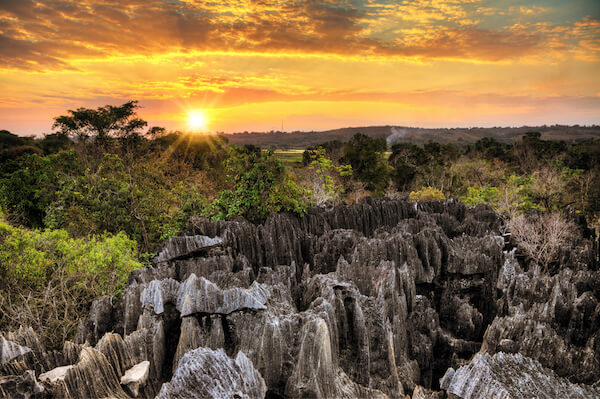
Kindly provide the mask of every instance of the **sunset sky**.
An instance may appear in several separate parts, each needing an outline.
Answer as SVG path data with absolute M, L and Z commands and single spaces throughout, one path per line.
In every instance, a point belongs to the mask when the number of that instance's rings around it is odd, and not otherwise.
M 0 127 L 21 135 L 50 133 L 53 118 L 75 108 L 117 105 L 136 98 L 141 104 L 140 115 L 151 124 L 174 129 L 187 129 L 186 116 L 191 111 L 206 113 L 209 131 L 255 131 L 280 130 L 313 130 L 362 125 L 395 125 L 428 127 L 511 126 L 547 124 L 600 124 L 600 0 L 503 1 L 499 0 L 331 1 L 222 0 L 210 1 L 178 0 L 0 0 Z

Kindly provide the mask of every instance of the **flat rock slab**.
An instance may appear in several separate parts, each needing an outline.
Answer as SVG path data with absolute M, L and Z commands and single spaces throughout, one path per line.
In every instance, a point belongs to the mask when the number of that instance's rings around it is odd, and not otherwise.
M 264 284 L 260 284 L 255 281 L 248 289 L 238 287 L 225 290 L 221 290 L 217 285 L 202 277 L 198 278 L 194 273 L 180 286 L 177 297 L 177 308 L 181 313 L 181 317 L 186 316 L 196 313 L 219 314 L 229 314 L 235 311 L 245 309 L 253 309 L 257 310 L 266 309 L 265 305 L 270 295 L 268 290 Z
M 160 253 L 154 258 L 154 262 L 159 263 L 190 256 L 200 251 L 208 249 L 223 244 L 223 240 L 219 237 L 210 237 L 202 235 L 195 235 L 193 236 L 179 236 L 171 237 Z
M 48 382 L 52 384 L 56 383 L 56 382 L 64 380 L 68 371 L 75 366 L 72 365 L 57 367 L 45 373 L 39 375 L 39 380 L 43 382 Z
M 150 362 L 146 360 L 139 363 L 128 369 L 122 377 L 120 381 L 121 385 L 125 386 L 134 397 L 137 397 L 139 393 L 139 388 L 145 384 L 148 378 L 150 366 Z
M 215 314 L 229 314 L 235 311 L 246 309 L 262 310 L 267 309 L 265 305 L 271 294 L 266 285 L 255 282 L 247 289 L 238 287 L 222 290 L 217 285 L 203 277 L 198 278 L 193 272 L 182 284 L 172 279 L 154 280 L 141 292 L 140 299 L 142 306 L 151 306 L 156 314 L 164 313 L 164 304 L 169 303 L 175 303 L 177 309 L 183 317 L 196 313 Z

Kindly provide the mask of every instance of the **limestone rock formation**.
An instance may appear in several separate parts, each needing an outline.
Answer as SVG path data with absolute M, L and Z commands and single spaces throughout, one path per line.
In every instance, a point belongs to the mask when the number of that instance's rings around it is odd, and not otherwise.
M 44 387 L 37 382 L 35 374 L 32 370 L 28 370 L 21 375 L 8 375 L 0 377 L 0 397 L 4 398 L 19 399 L 28 399 L 34 396 L 40 396 L 44 391 Z
M 28 348 L 7 340 L 0 334 L 0 365 L 7 363 L 16 358 L 32 351 Z
M 513 353 L 517 352 L 537 360 L 543 365 L 554 370 L 559 376 L 571 378 L 574 382 L 593 383 L 600 380 L 600 270 L 573 270 L 566 267 L 554 276 L 540 274 L 533 271 L 524 272 L 512 253 L 507 255 L 506 260 L 500 272 L 497 287 L 503 293 L 498 301 L 499 313 L 488 328 L 484 338 L 483 350 L 492 353 L 499 351 Z
M 463 366 L 457 370 L 449 369 L 441 382 L 441 387 L 451 394 L 464 399 L 485 399 L 489 398 L 508 399 L 528 399 L 532 398 L 547 399 L 561 398 L 582 399 L 592 399 L 600 397 L 600 388 L 571 383 L 568 379 L 557 377 L 552 370 L 545 368 L 538 362 L 518 354 L 507 354 L 500 352 L 492 356 L 485 354 L 477 354 L 468 365 Z
M 600 276 L 597 243 L 585 237 L 575 247 L 562 249 L 560 273 L 553 275 L 542 274 L 507 249 L 501 231 L 502 219 L 486 205 L 469 208 L 456 200 L 416 204 L 401 200 L 367 198 L 358 204 L 328 208 L 312 208 L 302 219 L 285 213 L 274 215 L 258 226 L 242 219 L 216 223 L 198 217 L 184 236 L 171 238 L 153 261 L 153 267 L 131 273 L 120 302 L 107 297 L 94 302 L 89 317 L 81 322 L 75 343 L 66 342 L 61 352 L 48 351 L 30 328 L 4 335 L 0 357 L 0 394 L 24 392 L 32 398 L 155 398 L 233 397 L 304 398 L 440 398 L 447 394 L 464 395 L 478 383 L 520 398 L 529 392 L 517 383 L 510 384 L 506 376 L 548 380 L 566 392 L 595 392 L 591 385 L 600 380 Z M 458 388 L 464 376 L 471 376 L 474 384 Z M 446 371 L 455 370 L 456 379 Z
M 178 236 L 170 238 L 167 243 L 154 259 L 155 263 L 170 261 L 179 258 L 189 257 L 194 254 L 222 244 L 223 243 L 220 237 L 210 237 L 199 235 L 194 236 L 188 236 L 178 237 Z
M 267 389 L 263 379 L 253 366 L 252 362 L 240 351 L 234 360 L 228 357 L 222 349 L 216 351 L 206 348 L 198 348 L 185 354 L 180 361 L 171 381 L 163 385 L 157 399 L 193 399 L 212 398 L 260 399 L 264 398 Z

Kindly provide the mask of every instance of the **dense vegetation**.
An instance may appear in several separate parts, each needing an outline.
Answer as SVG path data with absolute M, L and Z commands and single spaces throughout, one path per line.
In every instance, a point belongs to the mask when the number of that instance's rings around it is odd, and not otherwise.
M 542 140 L 539 132 L 529 132 L 513 144 L 502 143 L 492 138 L 484 138 L 474 143 L 461 146 L 428 142 L 423 145 L 403 142 L 392 145 L 388 154 L 387 164 L 382 162 L 386 149 L 379 139 L 357 134 L 349 143 L 333 142 L 324 143 L 322 147 L 334 164 L 350 163 L 353 167 L 355 180 L 364 182 L 367 188 L 377 194 L 387 189 L 386 194 L 415 192 L 436 190 L 446 198 L 457 198 L 472 206 L 485 202 L 508 216 L 534 212 L 566 211 L 585 215 L 590 222 L 597 225 L 600 212 L 600 140 L 590 140 L 569 144 L 564 141 Z M 316 150 L 312 148 L 305 151 L 305 162 Z M 438 193 L 431 198 L 440 198 Z
M 29 230 L 13 227 L 0 220 L 0 305 L 3 330 L 15 330 L 21 325 L 29 325 L 42 332 L 51 347 L 58 347 L 68 338 L 72 337 L 82 314 L 86 313 L 93 300 L 103 295 L 120 296 L 122 287 L 130 272 L 143 266 L 136 252 L 136 243 L 123 233 L 113 235 L 107 234 L 77 239 L 71 238 L 65 230 Z
M 577 229 L 563 215 L 580 213 L 597 226 L 600 213 L 600 140 L 590 140 L 576 144 L 542 139 L 539 133 L 529 132 L 513 144 L 486 138 L 461 146 L 430 141 L 420 145 L 402 141 L 388 148 L 385 139 L 356 134 L 347 142 L 331 141 L 305 150 L 301 162 L 285 162 L 272 151 L 249 145 L 231 146 L 223 136 L 186 134 L 150 126 L 137 116 L 138 104 L 133 101 L 121 105 L 71 111 L 55 119 L 54 133 L 38 138 L 17 136 L 0 130 L 0 330 L 12 329 L 21 324 L 29 324 L 43 332 L 49 344 L 56 344 L 75 333 L 77 319 L 99 295 L 118 295 L 130 270 L 144 266 L 163 240 L 184 230 L 192 214 L 218 220 L 242 217 L 259 223 L 275 212 L 285 211 L 303 215 L 308 206 L 357 201 L 364 195 L 406 196 L 415 202 L 455 197 L 472 206 L 486 202 L 507 216 L 507 224 L 530 252 L 530 258 L 550 273 L 556 259 L 556 246 Z M 553 246 L 544 246 L 547 238 L 540 224 L 553 225 Z

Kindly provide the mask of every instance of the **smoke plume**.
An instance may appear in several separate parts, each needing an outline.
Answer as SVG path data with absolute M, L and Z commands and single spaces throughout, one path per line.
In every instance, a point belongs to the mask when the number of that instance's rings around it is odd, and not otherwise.
M 400 129 L 395 127 L 391 127 L 391 135 L 386 138 L 387 143 L 388 147 L 390 147 L 394 144 L 400 139 L 406 136 L 407 133 L 405 129 Z

